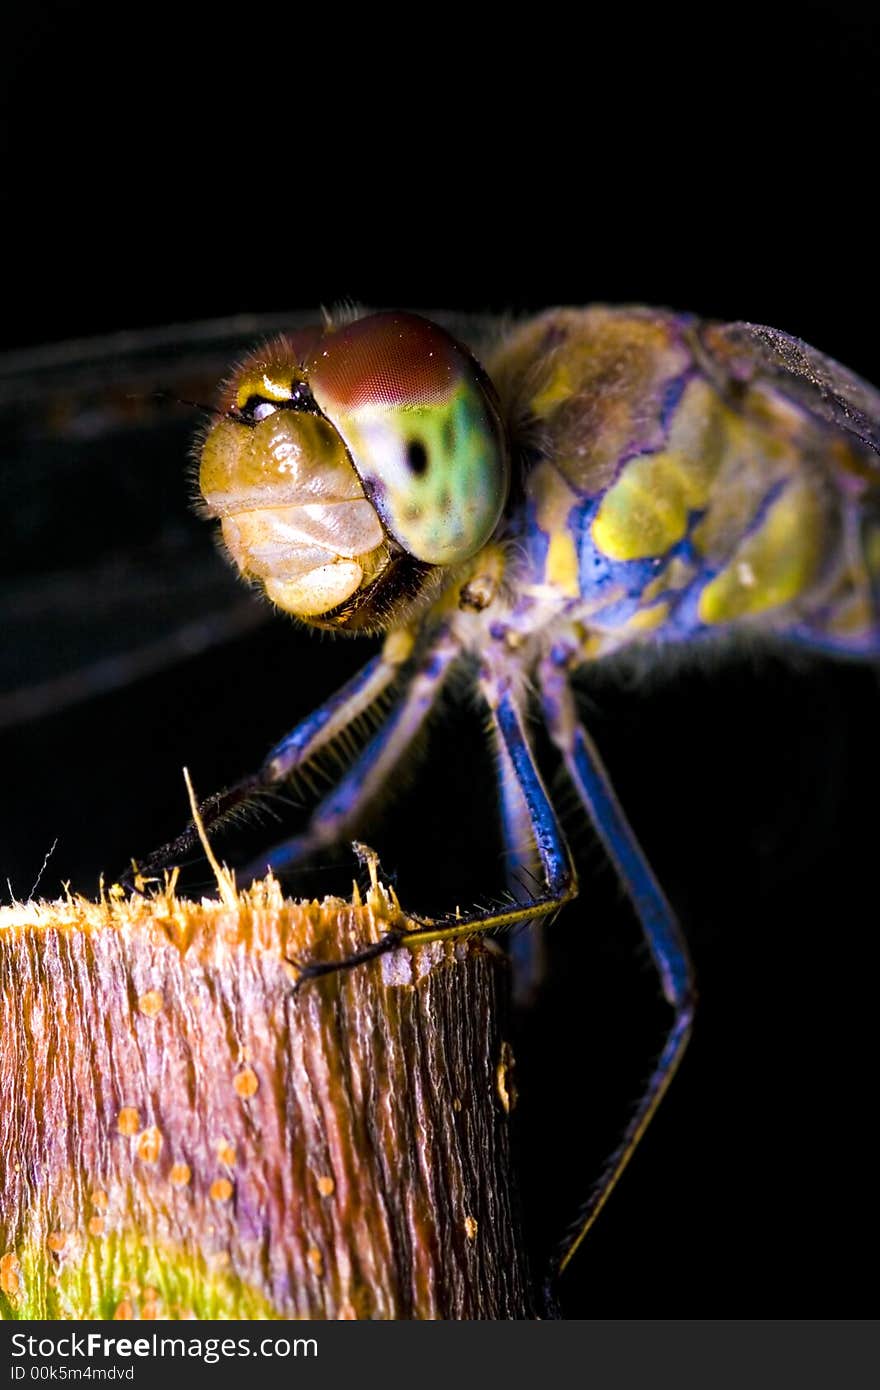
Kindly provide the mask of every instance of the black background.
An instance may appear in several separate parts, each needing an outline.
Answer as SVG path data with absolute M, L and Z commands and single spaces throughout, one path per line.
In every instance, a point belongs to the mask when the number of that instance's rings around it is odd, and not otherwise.
M 339 301 L 503 311 L 594 300 L 668 304 L 712 316 L 774 323 L 880 381 L 876 234 L 876 31 L 846 6 L 677 11 L 674 19 L 535 16 L 478 34 L 474 13 L 419 17 L 241 14 L 191 35 L 153 10 L 90 26 L 67 5 L 37 8 L 5 48 L 3 347 L 213 316 Z M 632 817 L 692 940 L 703 996 L 696 1040 L 660 1116 L 561 1290 L 567 1316 L 855 1316 L 867 1311 L 862 1262 L 871 1256 L 869 1146 L 876 977 L 866 951 L 876 923 L 877 680 L 867 669 L 766 657 L 625 685 L 605 677 L 589 687 L 591 724 Z M 360 662 L 356 644 L 316 644 L 278 623 L 253 639 L 4 741 L 5 874 L 24 893 L 57 834 L 53 873 L 87 880 L 159 840 L 181 820 L 180 764 L 187 761 L 204 791 L 252 766 L 285 725 Z M 551 934 L 551 986 L 520 1038 L 522 1166 L 536 1260 L 571 1216 L 659 1043 L 656 990 L 626 908 L 589 835 L 575 833 L 584 892 Z M 409 794 L 371 834 L 407 902 L 429 905 L 432 859 L 461 900 L 497 874 L 497 847 L 473 820 L 473 765 L 480 755 L 479 723 L 461 711 L 439 727 Z M 346 887 L 343 856 L 300 888 L 304 892 Z

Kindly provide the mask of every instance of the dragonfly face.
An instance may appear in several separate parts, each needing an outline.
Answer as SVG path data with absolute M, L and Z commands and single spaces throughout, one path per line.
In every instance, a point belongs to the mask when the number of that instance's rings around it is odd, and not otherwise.
M 268 497 L 294 535 L 296 554 L 317 550 L 321 562 L 287 577 L 275 595 L 312 625 L 383 632 L 386 644 L 357 700 L 379 693 L 394 700 L 391 729 L 362 754 L 357 773 L 327 798 L 307 831 L 288 843 L 274 862 L 280 870 L 348 833 L 366 798 L 381 801 L 383 782 L 445 687 L 464 692 L 451 678 L 455 670 L 494 707 L 501 816 L 512 870 L 565 872 L 533 779 L 522 773 L 522 745 L 501 707 L 508 692 L 522 717 L 533 683 L 541 682 L 543 715 L 576 783 L 588 770 L 573 741 L 574 714 L 565 697 L 569 673 L 627 648 L 648 664 L 675 650 L 696 650 L 714 635 L 779 638 L 820 649 L 865 656 L 876 650 L 876 403 L 868 388 L 790 340 L 646 311 L 555 312 L 501 334 L 495 325 L 465 334 L 493 385 L 474 367 L 486 445 L 473 467 L 445 479 L 474 503 L 456 535 L 442 484 L 420 497 L 410 517 L 408 486 L 429 486 L 410 432 L 379 428 L 380 448 L 363 449 L 372 399 L 357 397 L 359 365 L 332 396 L 316 369 L 318 332 L 295 342 L 293 359 L 252 359 L 236 377 L 202 451 L 207 504 L 233 538 L 232 554 L 238 569 L 262 583 L 255 562 L 271 570 L 280 519 L 272 514 L 270 535 L 253 521 L 278 479 L 266 478 L 265 461 L 309 466 L 317 502 L 275 493 Z M 330 697 L 320 729 L 309 716 L 274 749 L 263 771 L 282 777 L 343 728 L 346 711 Z M 662 925 L 652 946 L 673 1003 L 689 1003 Z M 596 805 L 587 805 L 619 863 L 626 855 L 612 807 Z M 435 438 L 442 463 L 444 424 L 427 425 L 418 437 L 433 466 Z M 327 559 L 326 506 L 346 512 L 330 539 L 345 543 Z M 179 396 L 205 399 L 205 388 L 174 368 Z M 369 318 L 324 335 L 337 348 L 348 332 L 369 335 Z M 304 612 L 302 577 L 338 567 L 343 575 L 308 580 Z M 424 548 L 425 531 L 438 514 L 446 526 Z M 317 647 L 322 664 L 353 649 Z M 407 370 L 418 386 L 423 370 L 409 355 Z M 171 543 L 166 556 L 187 557 L 190 546 Z M 381 592 L 389 570 L 406 581 Z M 667 799 L 669 781 L 655 782 L 655 799 Z M 127 387 L 116 402 L 117 417 L 132 399 Z M 106 420 L 79 457 L 108 433 Z M 249 700 L 248 721 L 259 725 L 261 712 Z M 258 477 L 237 476 L 242 457 Z M 691 840 L 679 846 L 684 862 L 694 853 Z M 457 361 L 472 362 L 468 349 L 456 346 Z M 538 817 L 538 843 L 528 832 Z
M 335 329 L 282 338 L 246 360 L 230 383 L 221 402 L 222 417 L 209 430 L 201 452 L 199 485 L 210 515 L 222 518 L 223 540 L 243 576 L 255 580 L 280 609 L 329 630 L 385 629 L 413 613 L 433 586 L 429 571 L 469 560 L 494 534 L 508 493 L 507 447 L 493 392 L 474 360 L 444 330 L 413 315 L 380 313 Z

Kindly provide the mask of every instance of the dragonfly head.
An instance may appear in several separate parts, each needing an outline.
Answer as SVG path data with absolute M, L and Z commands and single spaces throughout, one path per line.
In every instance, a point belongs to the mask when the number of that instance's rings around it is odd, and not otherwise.
M 209 515 L 220 520 L 224 543 L 243 576 L 258 582 L 276 605 L 313 625 L 338 629 L 384 629 L 435 588 L 446 572 L 471 558 L 493 536 L 506 501 L 509 481 L 508 450 L 493 388 L 472 355 L 441 328 L 414 314 L 381 312 L 338 327 L 318 326 L 276 341 L 245 360 L 226 386 L 219 417 L 206 435 L 200 452 L 199 485 Z

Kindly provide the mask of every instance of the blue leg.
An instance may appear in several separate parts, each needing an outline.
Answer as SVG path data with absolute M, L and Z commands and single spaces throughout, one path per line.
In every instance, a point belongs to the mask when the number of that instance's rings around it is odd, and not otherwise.
M 391 633 L 385 642 L 382 651 L 322 705 L 303 720 L 270 751 L 265 760 L 260 774 L 265 784 L 281 780 L 349 726 L 387 690 L 412 652 L 413 642 L 411 634 L 402 630 Z
M 242 876 L 261 876 L 268 870 L 280 875 L 291 870 L 320 849 L 338 842 L 352 830 L 366 807 L 379 791 L 420 730 L 436 702 L 451 667 L 460 654 L 459 646 L 447 638 L 441 638 L 432 649 L 426 661 L 411 677 L 399 702 L 338 784 L 317 806 L 304 833 L 278 845 L 242 871 Z M 281 759 L 287 755 L 284 751 L 296 737 L 295 732 L 279 746 Z M 276 749 L 273 757 L 280 757 Z
M 532 897 L 534 886 L 539 883 L 540 863 L 525 800 L 514 773 L 510 757 L 503 745 L 498 746 L 498 777 L 507 885 L 515 901 L 524 902 Z M 534 997 L 544 975 L 544 937 L 541 931 L 528 929 L 527 923 L 512 934 L 508 947 L 513 973 L 513 991 L 516 1002 L 521 1005 L 529 1003 Z
M 541 667 L 541 682 L 545 714 L 552 737 L 559 748 L 579 796 L 634 905 L 666 998 L 674 1013 L 665 1045 L 620 1143 L 608 1159 L 580 1221 L 578 1232 L 560 1260 L 560 1271 L 564 1269 L 598 1215 L 655 1112 L 679 1064 L 691 1032 L 696 995 L 693 972 L 683 934 L 615 794 L 594 744 L 579 722 L 564 663 L 550 658 Z
M 531 752 L 517 707 L 509 689 L 502 691 L 496 698 L 491 686 L 484 685 L 496 730 L 518 789 L 524 803 L 530 829 L 542 868 L 549 896 L 560 896 L 574 890 L 574 875 L 569 852 Z
M 400 947 L 415 947 L 432 941 L 452 939 L 498 928 L 510 927 L 555 913 L 577 893 L 576 880 L 569 852 L 533 758 L 515 701 L 508 690 L 499 691 L 488 682 L 482 682 L 481 689 L 489 704 L 495 729 L 524 803 L 544 879 L 544 888 L 529 900 L 489 912 L 475 912 L 443 919 L 433 919 L 411 914 L 402 919 L 404 924 L 389 931 L 380 940 L 341 960 L 309 963 L 300 967 L 299 985 L 314 977 L 353 967 Z
M 281 781 L 347 728 L 377 700 L 395 680 L 412 651 L 414 638 L 405 629 L 390 633 L 384 644 L 383 650 L 323 704 L 304 719 L 271 750 L 257 773 L 206 799 L 199 809 L 205 828 L 210 831 L 232 810 Z M 140 877 L 152 877 L 179 862 L 199 844 L 199 835 L 191 822 L 176 839 L 163 846 L 138 863 Z

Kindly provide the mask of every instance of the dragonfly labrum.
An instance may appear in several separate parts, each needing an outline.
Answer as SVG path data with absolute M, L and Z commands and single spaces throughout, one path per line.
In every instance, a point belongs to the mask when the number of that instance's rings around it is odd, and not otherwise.
M 567 799 L 595 830 L 632 902 L 670 1014 L 662 1051 L 563 1257 L 565 1264 L 596 1216 L 668 1085 L 690 1036 L 695 990 L 688 952 L 671 903 L 641 848 L 589 730 L 575 683 L 584 672 L 624 661 L 647 669 L 679 654 L 772 646 L 867 662 L 880 654 L 880 395 L 850 372 L 784 333 L 747 324 L 719 324 L 656 309 L 558 309 L 521 321 L 428 320 L 410 313 L 341 314 L 313 326 L 274 324 L 227 378 L 198 443 L 202 511 L 217 521 L 234 568 L 277 607 L 310 627 L 382 639 L 372 660 L 272 747 L 261 769 L 205 803 L 209 833 L 229 810 L 284 784 L 373 711 L 377 725 L 301 830 L 236 869 L 289 874 L 328 847 L 351 839 L 442 702 L 453 698 L 488 728 L 498 777 L 497 801 L 513 898 L 495 910 L 431 916 L 404 943 L 550 918 L 577 893 L 578 868 L 541 763 L 548 745 L 565 774 Z M 194 852 L 189 829 L 137 865 L 147 876 Z M 51 699 L 71 684 L 50 672 L 40 687 Z M 199 618 L 185 641 L 213 640 Z M 109 686 L 116 677 L 105 660 L 92 673 Z M 175 381 L 182 399 L 197 395 L 182 372 Z M 357 963 L 313 962 L 314 972 Z

